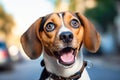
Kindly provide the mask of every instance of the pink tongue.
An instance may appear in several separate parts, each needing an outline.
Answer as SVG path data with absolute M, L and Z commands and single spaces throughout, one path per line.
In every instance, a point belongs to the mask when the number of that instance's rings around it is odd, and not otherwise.
M 66 53 L 65 53 L 60 57 L 63 62 L 69 63 L 74 61 L 74 57 L 73 52 L 73 51 Z

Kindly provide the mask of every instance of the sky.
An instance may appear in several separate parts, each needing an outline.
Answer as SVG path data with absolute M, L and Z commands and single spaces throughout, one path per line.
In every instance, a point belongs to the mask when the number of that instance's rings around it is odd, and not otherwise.
M 0 0 L 0 5 L 2 5 L 5 10 L 5 12 L 6 12 L 11 15 L 12 15 L 16 25 L 15 26 L 15 27 L 12 31 L 12 32 L 14 35 L 15 36 L 21 36 L 31 25 L 33 23 L 39 18 L 46 15 L 47 14 L 49 14 L 53 12 L 54 10 L 54 4 L 53 6 L 54 0 Z M 22 50 L 23 54 L 22 55 L 26 58 L 28 58 L 24 53 Z
M 17 35 L 21 34 L 27 30 L 30 25 L 34 22 L 40 17 L 45 16 L 45 15 L 53 12 L 54 11 L 54 7 L 53 3 L 52 2 L 53 2 L 55 0 L 51 0 L 51 1 L 50 3 L 50 0 L 1 0 L 0 0 L 0 4 L 2 4 L 6 12 L 12 15 L 16 23 L 16 27 L 17 26 L 13 32 L 13 33 Z

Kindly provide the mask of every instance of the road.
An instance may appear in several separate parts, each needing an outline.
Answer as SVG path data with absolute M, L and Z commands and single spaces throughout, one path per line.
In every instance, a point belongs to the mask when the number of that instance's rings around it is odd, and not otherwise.
M 0 80 L 38 80 L 40 75 L 43 68 L 41 67 L 40 66 L 40 61 L 38 60 L 31 60 L 29 61 L 25 61 L 21 63 L 18 63 L 14 64 L 14 66 L 13 70 L 9 71 L 0 72 Z M 91 80 L 120 80 L 120 68 L 115 69 L 110 67 L 107 67 L 103 65 L 99 65 L 95 64 L 92 68 L 89 69 L 88 67 L 87 69 L 91 78 Z

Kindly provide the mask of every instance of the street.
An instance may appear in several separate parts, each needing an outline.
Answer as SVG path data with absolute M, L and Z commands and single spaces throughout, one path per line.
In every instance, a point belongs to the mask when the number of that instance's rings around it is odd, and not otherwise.
M 42 67 L 40 65 L 40 59 L 36 60 L 32 60 L 26 61 L 19 63 L 14 64 L 14 66 L 13 70 L 9 71 L 4 71 L 0 72 L 0 80 L 38 80 L 40 76 L 42 69 Z M 87 68 L 89 74 L 91 78 L 91 80 L 120 80 L 120 68 L 116 68 L 116 69 L 109 67 L 110 68 L 103 66 L 105 65 L 101 65 L 93 64 L 95 65 L 91 68 Z
M 41 69 L 39 62 L 40 63 L 38 60 L 29 60 L 31 61 L 27 61 L 20 63 L 16 63 L 14 66 L 13 70 L 8 71 L 4 71 L 3 73 L 3 70 L 0 74 L 0 80 L 38 80 L 40 75 L 40 72 L 42 71 L 42 67 Z

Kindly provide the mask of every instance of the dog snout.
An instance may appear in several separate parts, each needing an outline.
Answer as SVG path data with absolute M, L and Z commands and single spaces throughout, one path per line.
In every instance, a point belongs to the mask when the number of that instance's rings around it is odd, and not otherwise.
M 60 35 L 60 41 L 61 39 L 64 43 L 68 43 L 72 41 L 73 39 L 73 34 L 72 33 L 68 31 L 69 32 L 62 32 Z

